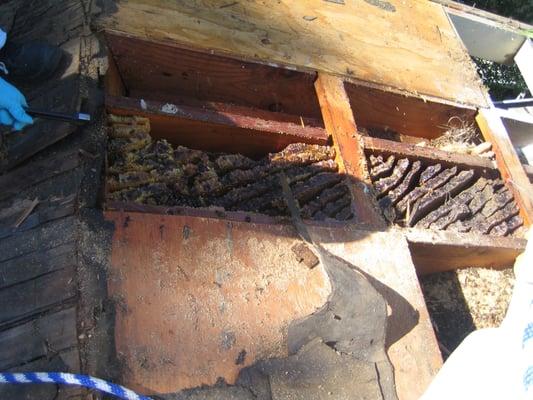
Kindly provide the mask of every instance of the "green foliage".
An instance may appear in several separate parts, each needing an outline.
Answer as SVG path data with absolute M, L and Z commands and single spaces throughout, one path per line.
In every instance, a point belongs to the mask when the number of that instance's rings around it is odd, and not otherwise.
M 521 74 L 516 65 L 502 65 L 489 61 L 474 57 L 473 60 L 477 67 L 478 72 L 484 83 L 489 89 L 492 100 L 503 100 L 516 98 L 521 92 L 527 92 L 527 86 Z

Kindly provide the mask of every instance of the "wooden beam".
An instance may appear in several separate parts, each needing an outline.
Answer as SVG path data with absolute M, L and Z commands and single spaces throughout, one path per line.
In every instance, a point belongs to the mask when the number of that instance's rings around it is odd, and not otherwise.
M 347 81 L 345 85 L 358 126 L 369 129 L 374 128 L 392 131 L 399 134 L 416 137 L 432 139 L 441 135 L 447 130 L 451 120 L 458 119 L 466 123 L 474 121 L 476 112 L 475 108 L 461 107 L 432 99 L 410 96 L 390 90 L 384 90 L 368 83 L 361 82 L 357 83 Z
M 361 138 L 365 150 L 382 154 L 413 158 L 430 163 L 440 163 L 446 166 L 456 166 L 474 168 L 480 168 L 490 170 L 496 170 L 496 167 L 492 161 L 482 157 L 465 154 L 461 154 L 449 152 L 430 147 L 412 145 L 410 144 L 365 136 Z
M 108 111 L 118 115 L 133 114 L 148 117 L 151 121 L 153 137 L 162 135 L 168 140 L 177 144 L 186 145 L 192 141 L 196 142 L 195 148 L 206 146 L 215 150 L 222 151 L 227 149 L 213 149 L 221 140 L 225 142 L 227 147 L 239 146 L 244 148 L 240 152 L 248 154 L 254 150 L 254 142 L 261 138 L 263 142 L 270 140 L 272 150 L 293 142 L 302 142 L 326 145 L 328 141 L 328 135 L 325 129 L 320 127 L 321 121 L 308 118 L 301 118 L 297 116 L 220 103 L 196 101 L 186 103 L 182 101 L 177 104 L 123 97 L 106 96 L 106 104 Z M 240 143 L 233 143 L 228 138 L 242 135 L 244 140 Z M 186 130 L 180 129 L 180 126 L 187 126 Z M 207 129 L 205 123 L 209 125 L 211 129 Z
M 470 267 L 502 269 L 512 267 L 517 256 L 523 252 L 528 242 L 524 239 L 509 237 L 497 237 L 468 233 L 461 233 L 446 231 L 439 231 L 416 229 L 406 230 L 406 235 L 418 275 L 423 275 Z
M 426 95 L 474 106 L 486 106 L 485 90 L 443 7 L 428 1 L 346 1 L 341 4 L 321 0 L 261 2 L 253 1 L 227 2 L 227 7 L 221 5 L 220 0 L 191 0 L 184 2 L 161 0 L 128 0 L 114 4 L 114 12 L 104 15 L 103 27 L 122 34 L 202 50 L 207 53 L 278 65 L 302 71 L 319 71 L 348 78 L 354 78 L 402 90 L 406 93 Z M 150 74 L 144 74 L 148 80 L 152 78 L 152 70 Z M 369 25 L 375 34 L 369 34 Z
M 114 96 L 125 96 L 127 92 L 127 88 L 126 88 L 121 75 L 117 66 L 115 59 L 110 51 L 108 51 L 108 58 L 107 56 L 108 64 L 108 68 L 105 77 L 105 89 L 107 94 Z
M 483 135 L 486 141 L 491 142 L 496 156 L 497 165 L 506 184 L 513 194 L 516 202 L 520 209 L 520 214 L 524 221 L 524 226 L 530 226 L 533 221 L 533 189 L 511 142 L 501 119 L 491 109 L 481 109 L 476 119 Z
M 319 73 L 315 86 L 326 130 L 332 135 L 334 145 L 336 149 L 338 163 L 341 171 L 349 175 L 353 181 L 351 188 L 355 203 L 356 215 L 360 222 L 372 225 L 383 226 L 384 222 L 376 208 L 370 196 L 368 186 L 371 184 L 363 148 L 351 108 L 349 99 L 344 86 L 342 79 L 331 75 Z
M 177 46 L 176 43 L 160 43 L 107 33 L 106 37 L 108 45 L 114 58 L 123 83 L 131 97 L 175 102 L 177 98 L 185 97 L 208 101 L 222 102 L 273 111 L 278 111 L 304 117 L 320 118 L 320 109 L 314 93 L 313 83 L 317 75 L 313 72 L 302 72 L 280 68 L 276 66 L 248 62 L 204 52 L 199 49 L 190 49 Z
M 195 101 L 193 105 L 183 102 L 175 104 L 149 100 L 142 100 L 125 97 L 106 96 L 107 109 L 114 113 L 121 114 L 128 112 L 148 117 L 159 115 L 174 119 L 174 124 L 179 125 L 180 120 L 196 121 L 255 131 L 267 132 L 273 135 L 294 137 L 295 142 L 299 140 L 325 145 L 328 141 L 328 135 L 325 129 L 321 126 L 321 121 L 310 118 L 303 118 L 293 115 L 254 109 L 252 108 L 221 103 Z

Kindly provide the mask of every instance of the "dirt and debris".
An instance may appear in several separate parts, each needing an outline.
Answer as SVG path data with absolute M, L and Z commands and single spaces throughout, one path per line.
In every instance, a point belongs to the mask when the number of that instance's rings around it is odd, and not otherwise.
M 477 329 L 496 327 L 500 325 L 506 313 L 511 298 L 515 277 L 512 269 L 499 270 L 476 268 L 470 268 L 461 270 L 433 274 L 421 277 L 420 280 L 426 302 L 444 358 L 448 356 L 461 342 L 468 334 Z
M 279 184 L 278 174 L 283 171 L 288 177 L 292 188 L 306 218 L 317 220 L 347 220 L 353 217 L 350 193 L 344 182 L 344 176 L 338 172 L 338 166 L 334 160 L 335 152 L 334 147 L 299 143 L 290 144 L 282 151 L 270 154 L 257 161 L 239 154 L 211 153 L 173 145 L 163 139 L 156 140 L 151 137 L 149 120 L 141 117 L 130 117 L 109 115 L 110 126 L 108 148 L 107 191 L 107 201 L 113 201 L 172 207 L 177 206 L 214 208 L 219 210 L 252 212 L 275 216 L 288 216 Z
M 519 211 L 512 194 L 498 177 L 468 168 L 460 168 L 456 166 L 446 168 L 440 164 L 425 164 L 418 160 L 413 162 L 406 158 L 398 158 L 392 155 L 385 157 L 380 154 L 370 154 L 368 158 L 371 169 L 374 193 L 386 219 L 397 225 L 438 230 L 450 230 L 460 232 L 472 232 L 497 236 L 521 236 L 523 221 L 519 215 Z

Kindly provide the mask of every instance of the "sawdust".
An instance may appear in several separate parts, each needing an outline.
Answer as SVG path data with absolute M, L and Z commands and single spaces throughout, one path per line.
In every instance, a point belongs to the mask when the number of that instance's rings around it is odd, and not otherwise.
M 514 283 L 514 274 L 512 269 L 499 270 L 476 268 L 470 268 L 462 270 L 428 275 L 420 279 L 426 302 L 441 348 L 444 358 L 449 355 L 469 333 L 477 329 L 498 327 L 505 316 L 510 300 Z

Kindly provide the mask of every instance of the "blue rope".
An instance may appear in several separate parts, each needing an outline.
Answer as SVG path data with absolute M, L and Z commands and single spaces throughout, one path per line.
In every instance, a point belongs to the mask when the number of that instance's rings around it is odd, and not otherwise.
M 23 373 L 0 373 L 0 384 L 5 383 L 21 384 L 38 383 L 50 383 L 72 385 L 82 386 L 91 389 L 95 389 L 115 396 L 124 400 L 152 400 L 148 397 L 139 395 L 125 387 L 86 375 L 75 374 L 55 372 L 27 372 Z

